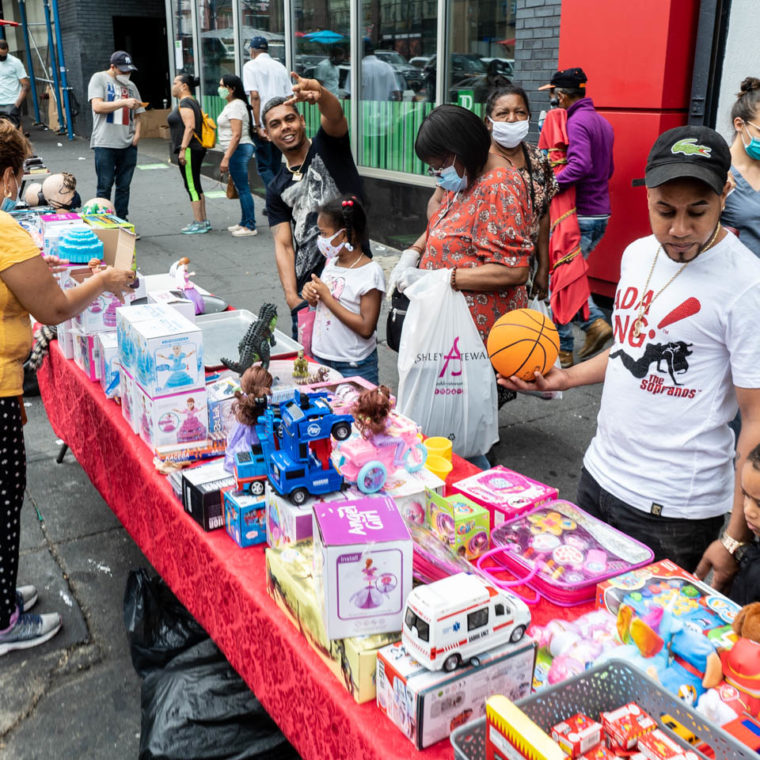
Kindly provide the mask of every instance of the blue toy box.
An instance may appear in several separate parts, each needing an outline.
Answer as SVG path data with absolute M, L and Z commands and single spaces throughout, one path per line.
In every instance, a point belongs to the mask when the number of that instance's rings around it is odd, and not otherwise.
M 97 353 L 99 365 L 99 380 L 107 398 L 113 398 L 119 395 L 120 376 L 119 375 L 118 346 L 116 334 L 112 332 L 100 333 L 96 336 Z
M 263 496 L 254 496 L 246 491 L 224 491 L 224 522 L 227 533 L 239 546 L 246 547 L 265 542 L 266 538 L 265 518 L 266 504 Z

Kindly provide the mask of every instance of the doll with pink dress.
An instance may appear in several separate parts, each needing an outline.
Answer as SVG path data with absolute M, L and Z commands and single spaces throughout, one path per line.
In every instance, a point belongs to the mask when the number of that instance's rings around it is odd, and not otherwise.
M 196 409 L 194 398 L 190 397 L 186 403 L 186 409 L 183 410 L 177 409 L 172 410 L 180 414 L 184 414 L 185 418 L 180 427 L 177 434 L 177 443 L 185 443 L 193 441 L 202 440 L 206 438 L 206 428 L 202 423 L 198 416 L 203 411 L 202 407 Z

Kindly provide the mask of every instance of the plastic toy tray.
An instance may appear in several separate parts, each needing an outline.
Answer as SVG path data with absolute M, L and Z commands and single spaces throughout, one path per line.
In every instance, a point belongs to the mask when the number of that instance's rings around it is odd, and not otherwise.
M 546 503 L 501 525 L 492 532 L 491 540 L 494 547 L 503 547 L 504 551 L 494 555 L 493 559 L 504 566 L 518 578 L 526 578 L 526 584 L 553 603 L 565 606 L 580 604 L 594 598 L 597 584 L 609 578 L 650 563 L 653 557 L 652 551 L 643 544 L 609 526 L 568 501 L 557 500 Z
M 713 749 L 715 760 L 757 760 L 757 754 L 666 691 L 649 678 L 621 660 L 610 660 L 562 683 L 544 689 L 516 703 L 532 721 L 548 733 L 553 725 L 581 711 L 595 719 L 600 712 L 614 709 L 634 701 L 652 717 L 666 734 L 683 747 L 696 753 L 699 757 L 706 758 L 704 754 L 686 743 L 663 723 L 662 716 L 670 716 L 698 738 L 697 745 L 705 743 Z M 482 718 L 455 729 L 450 738 L 457 760 L 485 760 L 486 719 Z
M 250 325 L 257 320 L 257 316 L 248 310 L 242 309 L 213 314 L 199 315 L 196 319 L 196 323 L 201 329 L 203 334 L 204 362 L 206 368 L 210 369 L 222 367 L 221 358 L 225 357 L 237 360 L 239 354 L 238 349 L 238 344 Z M 276 344 L 271 347 L 271 355 L 272 359 L 294 356 L 304 347 L 280 331 L 275 329 Z

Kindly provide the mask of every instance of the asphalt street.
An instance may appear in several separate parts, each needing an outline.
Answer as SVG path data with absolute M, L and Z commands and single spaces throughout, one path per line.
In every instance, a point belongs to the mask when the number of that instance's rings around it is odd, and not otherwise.
M 30 760 L 39 758 L 133 760 L 137 755 L 140 727 L 140 681 L 131 664 L 122 615 L 122 601 L 128 570 L 149 565 L 69 452 L 60 466 L 54 460 L 61 444 L 50 427 L 39 396 L 25 400 L 29 422 L 25 429 L 28 464 L 28 484 L 23 512 L 19 582 L 36 584 L 40 591 L 39 612 L 58 610 L 64 616 L 63 630 L 48 643 L 32 651 L 11 653 L 0 660 L 0 758 Z M 274 262 L 273 244 L 260 197 L 256 197 L 257 238 L 233 238 L 225 228 L 240 221 L 238 201 L 224 198 L 222 185 L 214 179 L 203 179 L 204 190 L 213 194 L 206 202 L 214 231 L 204 235 L 181 236 L 178 230 L 191 220 L 189 203 L 176 167 L 168 163 L 168 143 L 158 139 L 142 141 L 132 187 L 130 217 L 142 237 L 138 243 L 138 265 L 144 274 L 165 273 L 174 260 L 188 255 L 197 283 L 238 307 L 257 311 L 263 302 L 276 303 L 286 331 L 290 323 Z M 573 500 L 584 450 L 593 435 L 601 388 L 572 390 L 561 400 L 546 401 L 521 396 L 500 411 L 500 443 L 494 448 L 495 461 L 559 488 L 561 496 Z M 84 201 L 95 195 L 94 164 L 88 142 L 32 128 L 31 135 L 36 151 L 52 170 L 73 172 Z M 397 388 L 396 356 L 384 343 L 385 305 L 379 324 L 380 381 Z M 389 274 L 399 252 L 374 243 L 375 256 Z M 372 214 L 390 213 L 374 204 Z

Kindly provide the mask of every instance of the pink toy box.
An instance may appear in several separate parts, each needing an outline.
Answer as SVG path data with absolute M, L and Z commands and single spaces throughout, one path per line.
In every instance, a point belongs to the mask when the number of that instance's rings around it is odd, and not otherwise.
M 335 414 L 351 413 L 351 408 L 361 392 L 378 387 L 363 378 L 356 376 L 351 376 L 338 381 L 331 381 L 303 386 L 299 389 L 306 392 L 319 391 L 326 391 L 330 394 L 329 403 Z M 390 396 L 391 403 L 395 405 L 395 396 Z
M 479 656 L 480 666 L 465 665 L 452 672 L 428 670 L 410 656 L 400 642 L 378 650 L 376 685 L 378 707 L 419 750 L 447 738 L 457 728 L 467 722 L 485 716 L 485 699 L 492 694 L 503 694 L 514 700 L 529 696 L 535 652 L 535 643 L 527 637 L 516 644 L 507 643 L 484 652 Z
M 461 493 L 487 509 L 490 514 L 490 530 L 526 511 L 558 497 L 557 489 L 529 478 L 499 465 L 488 470 L 480 472 L 456 483 L 451 486 L 451 491 Z
M 318 498 L 309 498 L 303 505 L 295 505 L 287 498 L 280 496 L 267 481 L 265 496 L 266 518 L 266 541 L 271 548 L 283 549 L 292 544 L 311 538 L 313 526 L 312 513 L 315 504 L 322 502 L 345 501 L 347 497 L 340 491 L 324 495 Z
M 152 450 L 159 446 L 189 443 L 208 439 L 208 420 L 205 388 L 195 389 L 157 398 L 150 398 L 136 383 L 135 406 L 132 417 L 137 426 L 139 435 Z
M 493 549 L 478 560 L 480 567 L 485 556 L 490 555 L 500 564 L 504 565 L 514 576 L 549 601 L 562 606 L 574 606 L 594 599 L 598 582 L 650 563 L 654 555 L 648 547 L 585 512 L 570 502 L 559 500 L 548 503 L 497 527 L 491 534 Z M 493 580 L 497 585 L 501 582 L 494 576 Z
M 445 498 L 431 491 L 427 491 L 427 515 L 428 523 L 435 534 L 454 552 L 468 560 L 477 559 L 489 546 L 489 515 L 485 508 L 477 504 L 462 494 L 456 493 Z
M 96 341 L 96 336 L 79 334 L 75 332 L 73 337 L 74 355 L 74 361 L 91 381 L 98 381 L 100 378 L 100 366 Z
M 404 602 L 412 587 L 412 540 L 403 520 L 391 498 L 375 496 L 351 501 L 314 504 L 313 514 L 314 562 L 315 585 L 321 601 L 328 639 L 336 639 L 368 634 L 401 631 Z

